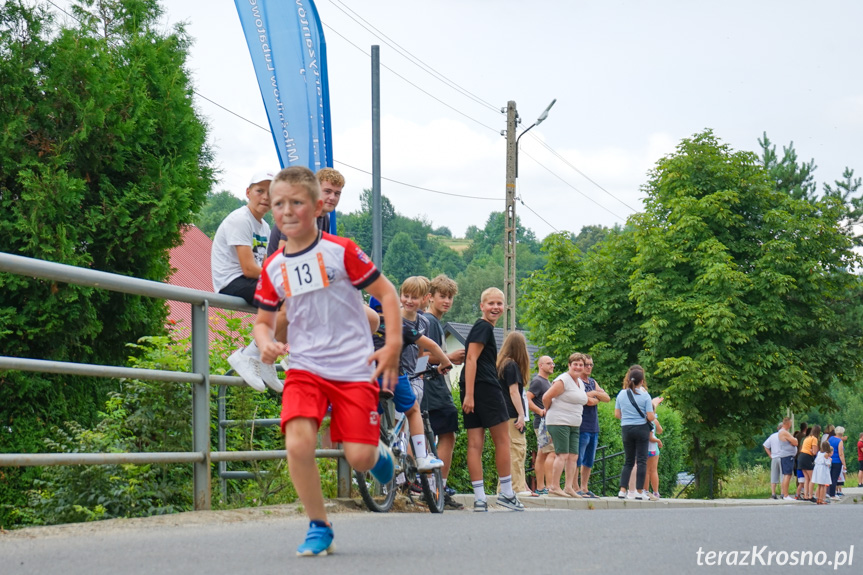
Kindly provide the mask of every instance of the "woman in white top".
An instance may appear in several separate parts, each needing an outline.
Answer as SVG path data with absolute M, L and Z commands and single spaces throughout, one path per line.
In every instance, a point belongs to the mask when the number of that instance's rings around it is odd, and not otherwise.
M 569 359 L 569 370 L 555 379 L 552 385 L 543 396 L 542 401 L 547 410 L 545 418 L 548 431 L 551 436 L 556 456 L 553 467 L 549 495 L 564 497 L 582 498 L 573 486 L 577 473 L 579 438 L 583 407 L 588 401 L 584 384 L 580 378 L 584 370 L 585 356 L 580 353 L 573 353 Z M 560 488 L 560 480 L 564 467 L 566 471 L 564 490 Z

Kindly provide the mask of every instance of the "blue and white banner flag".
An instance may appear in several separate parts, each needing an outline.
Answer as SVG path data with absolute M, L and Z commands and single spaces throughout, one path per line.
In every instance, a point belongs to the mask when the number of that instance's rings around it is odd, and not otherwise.
M 235 0 L 240 19 L 249 49 L 282 168 L 302 164 L 315 172 L 324 167 L 333 167 L 329 95 L 327 75 L 325 40 L 316 8 L 312 0 Z

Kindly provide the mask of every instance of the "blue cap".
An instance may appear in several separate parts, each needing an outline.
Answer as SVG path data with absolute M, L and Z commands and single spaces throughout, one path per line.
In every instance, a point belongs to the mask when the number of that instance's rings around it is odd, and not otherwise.
M 375 297 L 371 296 L 369 302 L 369 307 L 375 311 L 379 313 L 382 313 L 382 306 L 380 302 Z

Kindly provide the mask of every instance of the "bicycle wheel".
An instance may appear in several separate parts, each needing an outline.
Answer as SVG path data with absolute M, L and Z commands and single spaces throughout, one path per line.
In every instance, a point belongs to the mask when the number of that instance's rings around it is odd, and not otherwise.
M 369 471 L 363 472 L 354 470 L 355 483 L 363 501 L 371 511 L 384 513 L 390 510 L 394 502 L 396 494 L 396 480 L 399 464 L 396 457 L 394 464 L 396 472 L 391 480 L 385 484 L 379 483 Z M 380 436 L 382 441 L 388 445 L 392 445 L 393 421 L 393 413 L 391 409 L 391 401 L 384 400 L 382 412 L 380 418 Z
M 420 473 L 420 480 L 423 492 L 423 497 L 431 513 L 443 513 L 444 509 L 445 492 L 440 467 L 429 473 Z M 427 448 L 430 453 L 437 457 L 437 453 L 434 435 L 431 428 L 427 412 L 423 412 L 423 419 Z
M 355 471 L 354 472 L 357 488 L 365 504 L 371 511 L 383 513 L 389 511 L 393 504 L 396 493 L 395 478 L 391 479 L 388 483 L 384 484 L 379 483 L 368 471 L 364 472 Z

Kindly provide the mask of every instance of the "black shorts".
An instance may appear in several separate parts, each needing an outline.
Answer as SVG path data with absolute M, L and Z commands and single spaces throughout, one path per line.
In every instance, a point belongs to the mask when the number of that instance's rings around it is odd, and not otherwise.
M 448 433 L 454 433 L 458 431 L 458 412 L 455 406 L 451 404 L 447 407 L 429 411 L 429 418 L 432 429 L 435 435 L 442 435 Z
M 510 419 L 502 391 L 498 384 L 479 384 L 475 386 L 474 401 L 474 410 L 471 414 L 462 412 L 464 429 L 483 428 L 487 429 L 504 422 Z M 462 387 L 461 392 L 462 399 L 465 391 Z
M 218 292 L 227 295 L 237 296 L 246 300 L 250 305 L 254 305 L 254 296 L 258 280 L 254 278 L 250 278 L 243 276 L 239 276 L 230 282 Z

